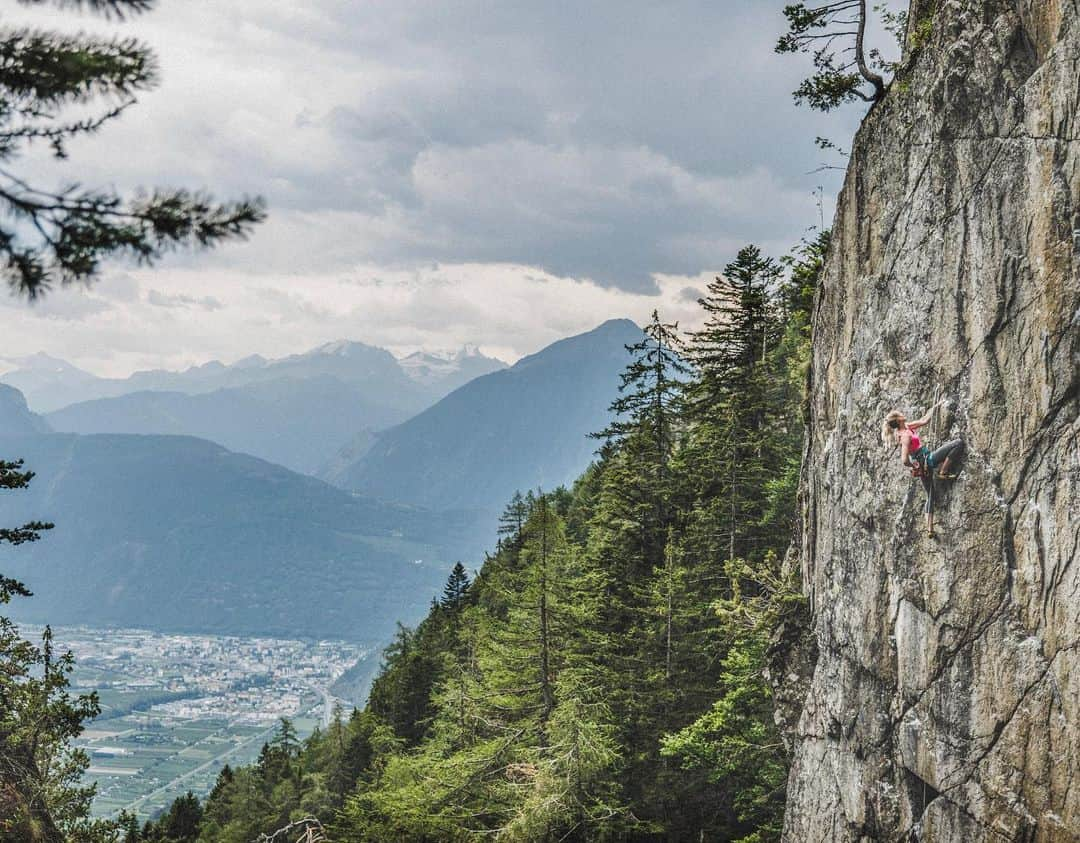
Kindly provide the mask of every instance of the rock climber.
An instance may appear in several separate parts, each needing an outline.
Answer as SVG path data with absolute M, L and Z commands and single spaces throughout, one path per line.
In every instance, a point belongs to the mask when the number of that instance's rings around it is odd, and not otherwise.
M 882 426 L 882 438 L 885 444 L 891 446 L 898 442 L 901 446 L 901 457 L 903 465 L 911 469 L 912 476 L 921 480 L 928 497 L 924 508 L 928 536 L 934 537 L 933 520 L 936 485 L 937 481 L 950 481 L 956 479 L 956 468 L 966 449 L 963 439 L 954 439 L 931 451 L 921 441 L 916 431 L 929 424 L 936 408 L 947 402 L 943 400 L 930 409 L 925 416 L 917 420 L 908 421 L 902 412 L 894 410 L 887 415 Z

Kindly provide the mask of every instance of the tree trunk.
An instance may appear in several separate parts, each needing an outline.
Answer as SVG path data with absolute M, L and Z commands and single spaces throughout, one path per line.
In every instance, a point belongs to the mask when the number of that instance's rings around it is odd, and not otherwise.
M 546 505 L 542 504 L 546 508 L 541 517 L 540 593 L 539 600 L 540 645 L 540 662 L 542 701 L 543 708 L 542 723 L 546 734 L 546 726 L 554 707 L 553 691 L 551 685 L 548 599 L 548 529 Z
M 867 19 L 866 0 L 859 0 L 859 18 L 856 39 L 856 62 L 861 75 L 872 84 L 875 90 L 874 100 L 879 100 L 884 96 L 885 86 L 883 78 L 872 70 L 867 63 L 864 48 L 866 24 Z

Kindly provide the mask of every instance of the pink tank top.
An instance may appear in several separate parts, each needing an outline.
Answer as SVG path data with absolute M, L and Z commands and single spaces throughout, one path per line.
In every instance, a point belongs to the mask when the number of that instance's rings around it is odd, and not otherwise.
M 914 453 L 921 449 L 921 440 L 915 431 L 909 430 L 910 437 L 909 440 L 909 453 Z

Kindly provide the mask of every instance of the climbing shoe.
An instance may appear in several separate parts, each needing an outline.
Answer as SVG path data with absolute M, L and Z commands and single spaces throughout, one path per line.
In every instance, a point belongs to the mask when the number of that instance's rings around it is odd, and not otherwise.
M 935 475 L 937 480 L 950 481 L 957 479 L 957 474 L 954 472 L 939 472 Z

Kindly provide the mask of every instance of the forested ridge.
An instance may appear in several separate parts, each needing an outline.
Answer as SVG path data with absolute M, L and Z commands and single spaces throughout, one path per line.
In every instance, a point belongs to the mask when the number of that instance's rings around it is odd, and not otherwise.
M 224 770 L 205 804 L 186 796 L 161 818 L 142 827 L 125 817 L 126 841 L 251 841 L 296 822 L 333 841 L 452 840 L 478 836 L 509 840 L 657 839 L 766 841 L 779 839 L 788 761 L 774 718 L 767 676 L 770 640 L 783 616 L 801 611 L 798 583 L 781 562 L 792 531 L 801 452 L 810 306 L 828 238 L 824 233 L 779 262 L 748 246 L 707 289 L 704 328 L 686 335 L 655 315 L 643 341 L 632 347 L 614 407 L 617 419 L 598 438 L 597 460 L 572 487 L 514 496 L 500 520 L 500 542 L 473 577 L 459 564 L 417 628 L 398 630 L 363 711 L 337 712 L 329 727 L 300 742 L 287 721 L 253 767 Z

